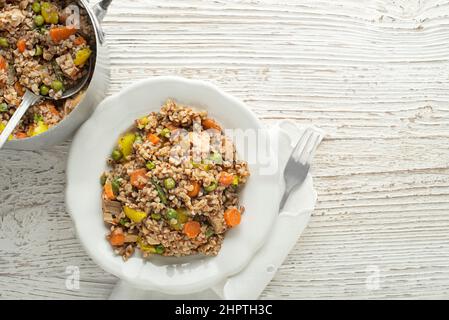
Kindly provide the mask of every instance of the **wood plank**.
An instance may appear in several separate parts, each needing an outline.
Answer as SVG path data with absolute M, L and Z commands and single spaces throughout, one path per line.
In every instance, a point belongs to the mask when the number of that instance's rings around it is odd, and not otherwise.
M 241 99 L 267 124 L 283 119 L 290 119 L 300 124 L 313 123 L 325 129 L 328 135 L 317 154 L 313 169 L 319 201 L 308 228 L 261 298 L 445 298 L 449 293 L 449 176 L 447 139 L 449 135 L 449 50 L 446 45 L 449 34 L 449 1 L 441 0 L 358 1 L 238 0 L 233 1 L 215 0 L 164 1 L 128 0 L 114 2 L 104 22 L 104 27 L 110 47 L 112 79 L 109 95 L 137 80 L 159 75 L 175 75 L 208 80 Z M 106 298 L 117 279 L 103 271 L 90 260 L 76 238 L 73 224 L 65 211 L 63 190 L 65 185 L 64 169 L 69 146 L 65 144 L 48 150 L 36 152 L 0 152 L 0 298 Z M 81 268 L 81 290 L 70 291 L 65 288 L 66 266 Z M 373 266 L 377 267 L 380 275 L 379 290 L 369 290 L 365 284 Z

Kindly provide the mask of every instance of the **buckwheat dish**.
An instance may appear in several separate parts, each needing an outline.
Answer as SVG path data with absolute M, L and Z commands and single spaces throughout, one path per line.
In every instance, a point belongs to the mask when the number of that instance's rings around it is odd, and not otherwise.
M 88 72 L 90 60 L 94 46 L 93 30 L 85 10 L 79 7 L 79 15 L 73 15 L 70 5 L 74 5 L 74 1 L 54 0 L 50 1 L 12 0 L 0 0 L 0 133 L 20 104 L 26 88 L 40 95 L 58 99 L 62 96 L 63 92 L 73 86 Z M 81 93 L 70 99 L 56 101 L 47 99 L 29 109 L 10 137 L 18 139 L 37 135 L 47 130 L 58 123 L 75 108 L 84 93 Z M 75 24 L 69 24 L 72 19 Z
M 166 256 L 181 256 L 197 254 L 217 255 L 221 247 L 226 231 L 239 225 L 245 208 L 239 204 L 239 191 L 247 181 L 250 174 L 247 163 L 236 159 L 235 147 L 232 141 L 225 136 L 219 124 L 202 111 L 168 100 L 158 112 L 154 112 L 136 121 L 132 129 L 121 136 L 108 161 L 110 170 L 101 175 L 103 211 L 103 217 L 110 230 L 107 237 L 114 250 L 126 260 L 138 249 L 144 258 L 156 254 Z

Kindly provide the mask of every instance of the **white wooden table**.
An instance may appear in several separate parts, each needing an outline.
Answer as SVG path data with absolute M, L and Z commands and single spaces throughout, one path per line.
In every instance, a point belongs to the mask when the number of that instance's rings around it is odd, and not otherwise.
M 327 131 L 329 135 L 318 151 L 313 170 L 319 198 L 318 206 L 305 233 L 261 298 L 449 298 L 449 1 L 439 0 L 309 0 L 246 0 L 227 1 L 223 0 L 124 0 L 113 2 L 104 24 L 111 51 L 112 84 L 109 93 L 113 93 L 136 80 L 158 75 L 178 75 L 211 81 L 241 99 L 267 123 L 287 118 L 302 124 L 314 123 Z M 0 298 L 106 298 L 117 279 L 104 272 L 92 262 L 80 245 L 64 205 L 65 169 L 68 148 L 69 143 L 39 152 L 0 151 Z M 80 290 L 67 290 L 65 283 L 67 266 L 80 267 L 81 281 Z

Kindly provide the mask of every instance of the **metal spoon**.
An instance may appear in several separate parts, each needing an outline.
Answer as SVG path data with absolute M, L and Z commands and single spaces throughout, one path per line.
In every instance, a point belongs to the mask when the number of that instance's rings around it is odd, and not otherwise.
M 29 108 L 31 106 L 37 103 L 43 99 L 47 99 L 56 100 L 52 98 L 45 96 L 37 95 L 28 89 L 26 91 L 23 97 L 21 103 L 13 115 L 8 122 L 6 126 L 0 135 L 0 149 L 1 149 L 23 116 Z M 86 84 L 89 80 L 92 70 L 92 59 L 90 59 L 88 72 L 86 74 L 77 84 L 77 85 L 65 91 L 61 97 L 57 99 L 57 100 L 64 99 L 68 98 L 74 95 L 80 91 Z

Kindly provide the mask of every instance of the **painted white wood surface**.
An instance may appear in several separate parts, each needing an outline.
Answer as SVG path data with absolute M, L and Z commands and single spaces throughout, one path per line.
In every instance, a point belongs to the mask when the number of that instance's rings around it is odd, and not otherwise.
M 313 170 L 320 201 L 305 233 L 261 298 L 449 298 L 449 1 L 437 0 L 308 0 L 237 0 L 233 1 L 215 0 L 124 0 L 114 1 L 103 25 L 111 48 L 112 83 L 109 93 L 113 93 L 136 80 L 156 75 L 179 75 L 211 81 L 243 100 L 267 123 L 286 118 L 305 124 L 314 123 L 330 133 L 318 151 Z M 0 151 L 0 298 L 106 298 L 117 280 L 104 272 L 89 259 L 75 237 L 73 225 L 64 208 L 65 164 L 69 143 L 40 152 L 22 152 Z M 66 290 L 66 266 L 79 266 L 81 273 L 80 290 Z M 377 272 L 379 276 L 378 287 L 374 277 Z

